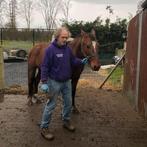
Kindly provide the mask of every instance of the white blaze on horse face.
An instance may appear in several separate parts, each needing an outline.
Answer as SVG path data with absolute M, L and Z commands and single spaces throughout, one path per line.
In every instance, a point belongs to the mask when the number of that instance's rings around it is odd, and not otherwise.
M 67 42 L 72 42 L 74 39 L 75 38 L 69 37 L 67 40 Z
M 94 53 L 97 53 L 96 46 L 96 41 L 92 41 L 92 44 L 94 49 Z

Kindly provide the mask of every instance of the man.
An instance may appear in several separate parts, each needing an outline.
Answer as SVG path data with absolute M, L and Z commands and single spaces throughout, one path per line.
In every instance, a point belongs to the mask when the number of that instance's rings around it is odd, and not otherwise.
M 41 81 L 42 83 L 41 88 L 44 92 L 49 93 L 50 97 L 45 106 L 40 127 L 41 127 L 41 134 L 45 139 L 50 140 L 54 139 L 54 135 L 50 133 L 48 128 L 51 120 L 51 116 L 54 109 L 56 105 L 57 98 L 60 92 L 62 94 L 63 102 L 63 109 L 62 113 L 63 127 L 69 131 L 73 132 L 74 130 L 75 132 L 75 128 L 70 122 L 70 118 L 72 106 L 72 97 L 71 90 L 72 92 L 71 85 L 71 78 L 72 66 L 79 66 L 88 62 L 88 58 L 84 58 L 83 60 L 77 58 L 73 56 L 71 49 L 67 46 L 67 40 L 70 34 L 67 28 L 63 27 L 62 27 L 57 30 L 55 37 L 55 39 L 51 44 L 46 50 L 43 62 L 41 66 Z

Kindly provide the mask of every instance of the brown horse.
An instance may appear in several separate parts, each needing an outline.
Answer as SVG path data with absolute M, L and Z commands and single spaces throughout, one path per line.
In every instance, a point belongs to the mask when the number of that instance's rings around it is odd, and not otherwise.
M 74 41 L 69 42 L 69 46 L 71 47 L 73 54 L 77 57 L 82 59 L 86 57 L 88 57 L 89 58 L 88 63 L 89 63 L 92 70 L 97 71 L 99 70 L 100 66 L 100 62 L 98 56 L 98 49 L 99 45 L 97 41 L 95 36 L 95 32 L 92 30 L 93 31 L 89 34 L 83 31 L 80 32 L 82 33 L 73 40 Z M 40 77 L 41 73 L 40 66 L 42 62 L 44 56 L 45 50 L 48 46 L 50 44 L 46 43 L 41 43 L 39 44 L 34 46 L 30 51 L 28 58 L 28 89 L 29 91 L 28 96 L 29 100 L 28 103 L 29 105 L 32 104 L 32 98 L 38 91 L 38 85 L 40 81 Z M 72 72 L 72 78 L 71 76 L 72 82 L 72 100 L 73 110 L 77 111 L 76 107 L 75 106 L 75 99 L 76 87 L 81 74 L 84 68 L 84 66 L 81 66 L 77 67 L 73 67 Z

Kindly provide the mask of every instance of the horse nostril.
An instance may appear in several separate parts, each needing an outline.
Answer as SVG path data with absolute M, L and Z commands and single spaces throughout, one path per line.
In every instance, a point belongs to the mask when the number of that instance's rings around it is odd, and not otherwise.
M 98 69 L 97 68 L 97 66 L 94 66 L 94 70 Z
M 100 68 L 100 66 L 96 66 L 96 65 L 92 68 L 96 71 L 98 71 Z

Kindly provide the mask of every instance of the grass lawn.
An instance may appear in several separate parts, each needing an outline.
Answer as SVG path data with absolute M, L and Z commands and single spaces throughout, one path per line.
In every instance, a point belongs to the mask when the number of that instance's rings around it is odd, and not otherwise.
M 124 73 L 124 68 L 120 66 L 118 66 L 112 74 L 109 79 L 109 82 L 113 85 L 117 87 L 118 86 L 122 86 L 122 77 Z M 110 71 L 113 69 L 108 69 L 107 72 L 110 73 Z
M 2 47 L 7 50 L 13 49 L 17 49 L 17 48 L 21 49 L 25 49 L 27 52 L 33 45 L 34 44 L 30 41 L 3 41 Z

